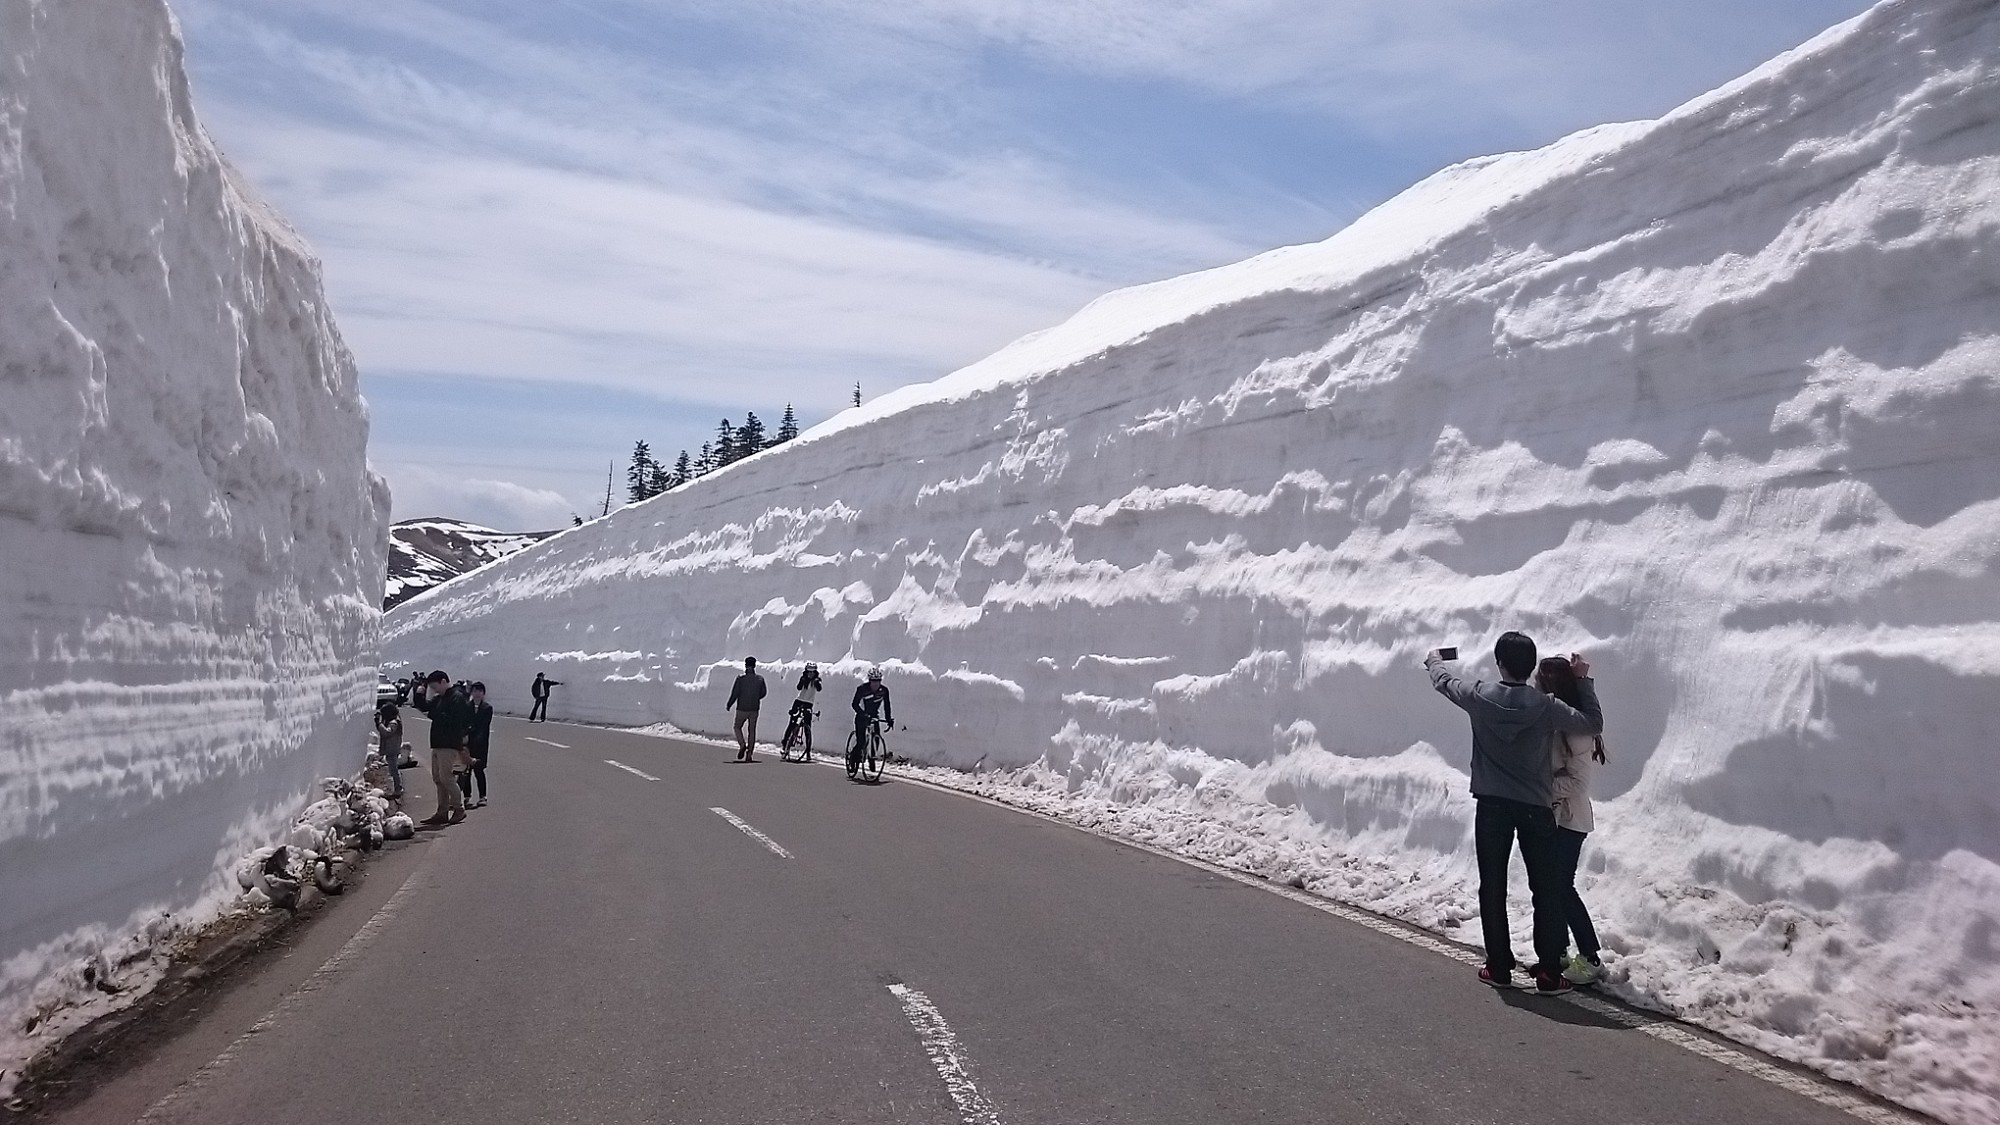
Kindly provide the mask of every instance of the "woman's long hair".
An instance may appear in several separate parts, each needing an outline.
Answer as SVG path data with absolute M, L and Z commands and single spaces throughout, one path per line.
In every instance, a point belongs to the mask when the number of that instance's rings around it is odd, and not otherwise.
M 1536 685 L 1542 690 L 1574 708 L 1581 708 L 1581 699 L 1577 678 L 1573 667 L 1567 658 L 1559 656 L 1550 656 L 1539 661 L 1536 676 Z M 1592 756 L 1599 763 L 1606 762 L 1606 757 L 1602 736 L 1594 736 Z
M 1560 656 L 1550 656 L 1539 661 L 1536 678 L 1538 687 L 1545 692 L 1554 696 L 1572 707 L 1580 706 L 1581 699 L 1574 670 L 1567 658 Z

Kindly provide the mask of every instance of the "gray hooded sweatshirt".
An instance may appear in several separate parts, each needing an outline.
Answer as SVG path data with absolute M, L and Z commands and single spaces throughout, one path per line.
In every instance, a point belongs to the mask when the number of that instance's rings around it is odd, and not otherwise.
M 1466 682 L 1456 676 L 1435 657 L 1426 659 L 1426 669 L 1436 690 L 1469 714 L 1472 730 L 1471 792 L 1477 797 L 1495 797 L 1547 808 L 1554 802 L 1554 782 L 1550 746 L 1555 731 L 1598 735 L 1603 729 L 1602 713 L 1591 678 L 1578 679 L 1581 708 L 1574 708 L 1534 687 L 1515 683 Z

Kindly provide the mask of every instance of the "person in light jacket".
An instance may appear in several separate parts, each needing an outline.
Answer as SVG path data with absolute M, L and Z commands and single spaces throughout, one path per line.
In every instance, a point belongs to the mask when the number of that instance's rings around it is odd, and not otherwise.
M 1477 971 L 1480 981 L 1499 988 L 1512 988 L 1515 959 L 1508 932 L 1507 877 L 1510 855 L 1518 838 L 1533 901 L 1536 963 L 1529 971 L 1538 992 L 1559 994 L 1574 987 L 1562 974 L 1568 947 L 1553 809 L 1554 783 L 1549 747 L 1554 732 L 1600 733 L 1604 722 L 1586 662 L 1572 655 L 1580 705 L 1574 707 L 1529 685 L 1538 668 L 1536 645 L 1527 635 L 1511 630 L 1497 640 L 1493 654 L 1502 678 L 1497 682 L 1467 681 L 1457 675 L 1443 649 L 1430 652 L 1424 664 L 1435 689 L 1468 714 L 1472 733 L 1471 791 L 1475 798 L 1474 838 L 1486 963 Z
M 1561 877 L 1563 913 L 1578 952 L 1564 966 L 1563 975 L 1576 984 L 1594 983 L 1601 975 L 1600 943 L 1587 909 L 1574 883 L 1585 840 L 1594 827 L 1594 812 L 1590 797 L 1591 781 L 1596 766 L 1607 761 L 1601 734 L 1556 731 L 1551 739 L 1557 854 Z M 1556 655 L 1539 661 L 1536 686 L 1572 707 L 1582 708 L 1577 673 L 1568 659 Z

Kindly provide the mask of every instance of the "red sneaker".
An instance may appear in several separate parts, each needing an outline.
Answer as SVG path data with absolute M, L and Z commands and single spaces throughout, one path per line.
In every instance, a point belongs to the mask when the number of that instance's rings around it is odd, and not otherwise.
M 1511 970 L 1501 970 L 1497 972 L 1489 967 L 1482 966 L 1478 971 L 1478 978 L 1481 982 L 1493 987 L 1505 989 L 1515 987 Z
M 1538 968 L 1533 974 L 1537 992 L 1546 995 L 1554 995 L 1573 991 L 1575 986 L 1559 973 L 1543 968 Z

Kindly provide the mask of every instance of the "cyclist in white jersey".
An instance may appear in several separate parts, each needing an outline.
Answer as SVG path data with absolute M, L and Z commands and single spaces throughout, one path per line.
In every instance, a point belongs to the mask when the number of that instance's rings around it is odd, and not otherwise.
M 816 696 L 824 688 L 816 662 L 808 662 L 798 681 L 796 697 L 790 708 L 788 729 L 783 744 L 789 745 L 796 734 L 803 734 L 805 751 L 810 757 L 811 749 L 811 717 Z

